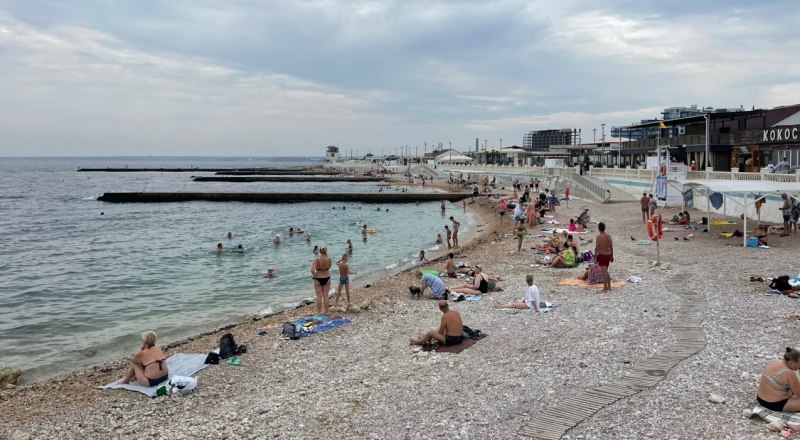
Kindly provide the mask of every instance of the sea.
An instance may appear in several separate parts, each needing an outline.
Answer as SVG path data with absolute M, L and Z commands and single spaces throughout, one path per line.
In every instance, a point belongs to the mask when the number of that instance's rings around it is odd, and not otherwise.
M 214 173 L 132 172 L 128 173 L 78 172 L 78 168 L 128 167 L 133 168 L 223 168 L 311 166 L 323 164 L 322 157 L 69 157 L 65 158 L 0 158 L 0 225 L 3 241 L 0 251 L 0 351 L 4 355 L 0 366 L 23 369 L 22 382 L 31 382 L 132 354 L 137 349 L 142 331 L 155 330 L 162 345 L 258 315 L 272 314 L 315 296 L 310 273 L 314 246 L 326 245 L 334 263 L 346 250 L 346 239 L 353 241 L 351 285 L 362 285 L 407 268 L 421 249 L 437 256 L 447 251 L 434 241 L 452 214 L 462 223 L 462 235 L 469 235 L 476 222 L 459 207 L 446 202 L 446 213 L 442 213 L 438 202 L 384 205 L 332 202 L 273 204 L 229 202 L 195 202 L 139 204 L 112 204 L 96 200 L 106 191 L 351 192 L 401 191 L 401 186 L 372 183 L 193 182 L 190 177 Z M 378 232 L 362 240 L 360 231 L 363 224 Z M 302 234 L 288 235 L 290 227 L 312 234 L 310 242 Z M 268 267 L 275 267 L 277 277 L 264 277 Z M 223 243 L 223 253 L 214 252 L 217 243 Z M 281 234 L 281 244 L 273 243 L 274 234 Z M 241 244 L 245 252 L 232 251 Z

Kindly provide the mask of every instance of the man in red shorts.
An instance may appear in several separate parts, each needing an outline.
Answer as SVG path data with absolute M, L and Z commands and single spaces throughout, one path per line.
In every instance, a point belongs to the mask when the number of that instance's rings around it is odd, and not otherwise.
M 614 261 L 613 256 L 613 246 L 611 236 L 605 232 L 605 224 L 601 221 L 598 225 L 599 233 L 595 240 L 595 258 L 597 263 L 601 268 L 603 279 L 603 287 L 602 291 L 610 291 L 611 287 L 611 282 L 608 267 L 610 263 Z

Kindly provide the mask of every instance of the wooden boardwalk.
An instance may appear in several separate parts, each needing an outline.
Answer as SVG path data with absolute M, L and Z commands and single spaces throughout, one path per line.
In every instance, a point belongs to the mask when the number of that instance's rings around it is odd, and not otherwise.
M 676 343 L 665 350 L 633 366 L 626 376 L 614 382 L 589 390 L 577 396 L 563 399 L 554 399 L 560 403 L 547 409 L 519 429 L 520 436 L 544 440 L 558 440 L 568 431 L 603 408 L 617 401 L 654 386 L 664 378 L 670 370 L 680 362 L 702 350 L 705 346 L 705 340 L 701 325 L 703 321 L 704 297 L 691 290 L 688 274 L 682 271 L 674 277 L 668 289 L 680 298 L 681 304 L 674 322 L 670 327 L 676 336 Z

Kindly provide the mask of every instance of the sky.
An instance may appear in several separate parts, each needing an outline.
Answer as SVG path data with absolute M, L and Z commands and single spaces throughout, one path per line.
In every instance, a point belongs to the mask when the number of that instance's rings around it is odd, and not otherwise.
M 675 106 L 769 108 L 800 103 L 800 3 L 796 0 L 747 1 L 729 0 L 650 2 L 646 1 L 506 0 L 491 1 L 179 0 L 108 1 L 1 0 L 0 5 L 0 156 L 123 156 L 127 155 L 214 156 L 322 156 L 327 145 L 336 145 L 349 154 L 392 154 L 407 146 L 413 155 L 438 144 L 464 151 L 474 148 L 476 138 L 492 147 L 521 145 L 524 134 L 535 129 L 580 128 L 584 143 L 614 126 L 657 117 L 664 108 Z

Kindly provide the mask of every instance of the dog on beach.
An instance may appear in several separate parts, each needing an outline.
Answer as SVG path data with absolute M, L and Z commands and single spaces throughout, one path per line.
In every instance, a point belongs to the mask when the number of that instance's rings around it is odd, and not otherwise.
M 416 286 L 409 286 L 409 291 L 412 298 L 420 299 L 422 294 L 422 292 L 420 288 Z

